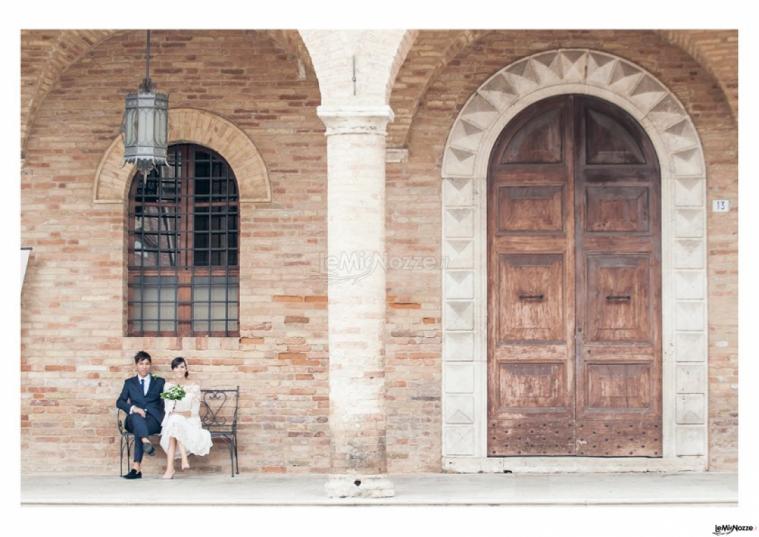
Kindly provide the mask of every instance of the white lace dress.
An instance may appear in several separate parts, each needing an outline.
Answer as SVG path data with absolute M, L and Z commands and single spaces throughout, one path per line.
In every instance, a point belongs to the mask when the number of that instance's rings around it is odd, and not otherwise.
M 162 423 L 162 427 L 160 444 L 164 451 L 168 452 L 170 437 L 175 437 L 185 448 L 188 453 L 203 456 L 208 454 L 212 445 L 210 432 L 202 428 L 199 414 L 201 393 L 199 385 L 182 385 L 187 395 L 180 401 L 165 400 L 165 416 Z M 176 384 L 167 382 L 163 391 L 167 391 Z M 190 418 L 176 412 L 191 412 Z M 174 458 L 182 457 L 177 447 Z

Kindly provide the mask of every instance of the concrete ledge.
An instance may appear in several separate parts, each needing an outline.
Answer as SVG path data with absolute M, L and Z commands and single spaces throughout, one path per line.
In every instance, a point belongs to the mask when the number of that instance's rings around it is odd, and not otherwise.
M 664 474 L 657 473 L 635 474 L 553 474 L 549 475 L 485 474 L 424 474 L 379 476 L 392 483 L 395 496 L 387 498 L 354 497 L 328 498 L 324 486 L 335 476 L 321 475 L 242 475 L 235 477 L 178 472 L 173 480 L 162 480 L 159 475 L 147 476 L 140 480 L 128 481 L 116 476 L 21 476 L 21 504 L 26 505 L 223 505 L 231 506 L 260 505 L 507 505 L 534 506 L 569 505 L 668 505 L 735 506 L 738 500 L 737 474 L 714 473 Z
M 394 492 L 393 485 L 386 475 L 335 475 L 330 476 L 325 486 L 325 491 L 328 497 L 333 498 L 389 498 L 394 496 Z
M 623 457 L 468 457 L 443 457 L 443 467 L 445 472 L 464 473 L 531 473 L 546 474 L 569 473 L 591 473 L 598 472 L 609 473 L 638 472 L 674 473 L 683 472 L 704 472 L 707 465 L 707 458 L 700 456 L 669 458 Z

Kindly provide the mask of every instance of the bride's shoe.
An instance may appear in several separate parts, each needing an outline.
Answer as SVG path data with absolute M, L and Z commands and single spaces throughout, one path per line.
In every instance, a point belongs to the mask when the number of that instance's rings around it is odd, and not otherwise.
M 181 465 L 181 469 L 184 470 L 188 469 L 190 468 L 189 461 L 185 462 L 184 460 Z
M 164 479 L 173 479 L 175 472 L 170 473 L 172 474 L 164 473 L 165 474 L 161 477 Z

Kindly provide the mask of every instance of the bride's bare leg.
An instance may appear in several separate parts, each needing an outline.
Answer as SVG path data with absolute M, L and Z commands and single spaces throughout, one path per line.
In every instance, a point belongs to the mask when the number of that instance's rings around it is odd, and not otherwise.
M 181 458 L 181 468 L 184 469 L 189 469 L 190 467 L 186 450 L 182 443 L 178 441 L 176 441 L 177 444 L 180 452 Z
M 169 446 L 167 452 L 167 465 L 166 470 L 163 476 L 164 479 L 171 479 L 175 473 L 174 464 L 174 457 L 176 450 L 177 442 L 175 437 L 169 437 Z

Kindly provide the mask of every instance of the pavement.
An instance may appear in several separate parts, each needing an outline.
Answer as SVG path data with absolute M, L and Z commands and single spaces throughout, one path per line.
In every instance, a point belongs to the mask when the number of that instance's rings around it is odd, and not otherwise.
M 128 481 L 116 476 L 21 476 L 21 505 L 185 505 L 234 506 L 307 505 L 312 506 L 355 505 L 556 505 L 667 505 L 736 506 L 738 501 L 738 478 L 736 473 L 650 473 L 590 474 L 417 474 L 389 475 L 396 494 L 390 498 L 327 498 L 325 484 L 329 476 L 309 474 L 299 475 L 241 474 L 233 478 L 227 475 L 192 474 L 178 472 L 173 480 L 162 480 L 159 475 L 147 475 L 139 480 Z

